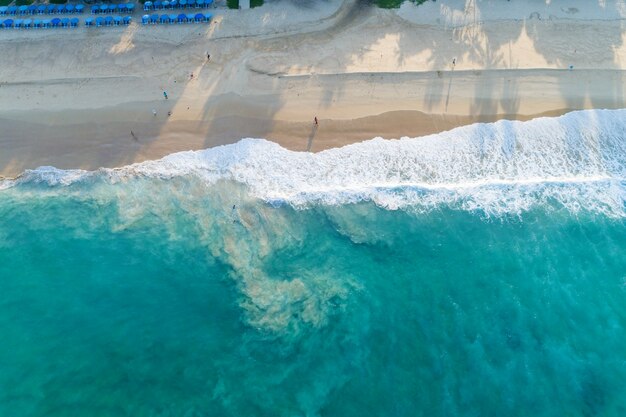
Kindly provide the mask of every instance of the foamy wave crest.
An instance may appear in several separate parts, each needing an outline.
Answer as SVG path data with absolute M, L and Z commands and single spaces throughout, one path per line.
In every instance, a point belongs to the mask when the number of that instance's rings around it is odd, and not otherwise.
M 626 110 L 589 110 L 575 112 L 556 118 L 541 118 L 526 122 L 510 121 L 472 125 L 425 137 L 396 140 L 376 139 L 314 154 L 287 150 L 274 143 L 259 139 L 244 139 L 237 143 L 201 151 L 175 153 L 160 160 L 141 163 L 118 169 L 103 169 L 94 172 L 66 171 L 44 168 L 27 172 L 17 180 L 4 183 L 4 188 L 25 182 L 42 182 L 54 186 L 68 185 L 97 176 L 115 182 L 132 177 L 168 178 L 191 175 L 200 177 L 209 184 L 222 180 L 233 180 L 246 185 L 254 195 L 267 201 L 303 206 L 313 203 L 340 204 L 368 200 L 390 209 L 414 206 L 429 208 L 442 203 L 452 204 L 468 209 L 480 209 L 490 212 L 507 212 L 525 210 L 538 201 L 560 204 L 572 210 L 586 208 L 620 216 L 624 214 L 626 166 Z

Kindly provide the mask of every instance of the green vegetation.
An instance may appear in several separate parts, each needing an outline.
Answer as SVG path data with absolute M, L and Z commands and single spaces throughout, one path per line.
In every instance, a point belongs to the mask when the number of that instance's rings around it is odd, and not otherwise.
M 11 3 L 12 0 L 0 0 L 0 6 L 6 6 L 10 3 Z
M 374 2 L 378 7 L 391 9 L 389 8 L 399 8 L 402 3 L 406 0 L 374 0 Z M 425 2 L 427 0 L 407 0 L 410 1 L 416 4 L 421 4 Z
M 54 4 L 63 4 L 67 3 L 67 0 L 49 0 L 49 3 Z
M 262 6 L 264 1 L 262 0 L 250 0 L 250 7 L 252 8 Z
M 18 6 L 25 5 L 29 5 L 33 3 L 33 0 L 16 0 L 16 3 L 14 3 Z

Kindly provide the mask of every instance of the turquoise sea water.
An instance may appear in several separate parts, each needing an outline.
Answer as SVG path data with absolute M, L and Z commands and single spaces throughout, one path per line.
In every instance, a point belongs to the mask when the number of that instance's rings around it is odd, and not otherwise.
M 185 153 L 123 169 L 88 172 L 43 168 L 0 184 L 0 416 L 626 416 L 626 186 L 626 111 L 589 111 L 529 122 L 477 125 L 426 138 L 397 141 L 375 141 L 315 155 L 292 153 L 266 141 L 250 140 L 207 151 Z

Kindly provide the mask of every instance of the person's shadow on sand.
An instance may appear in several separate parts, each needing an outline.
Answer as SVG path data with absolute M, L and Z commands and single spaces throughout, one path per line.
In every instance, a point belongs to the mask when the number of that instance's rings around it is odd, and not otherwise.
M 318 125 L 314 124 L 312 127 L 312 129 L 308 137 L 307 147 L 306 151 L 309 152 L 311 151 L 312 144 L 316 134 L 317 133 Z

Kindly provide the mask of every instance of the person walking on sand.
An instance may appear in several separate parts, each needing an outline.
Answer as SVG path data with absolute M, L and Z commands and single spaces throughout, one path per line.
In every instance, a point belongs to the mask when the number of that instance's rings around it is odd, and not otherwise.
M 168 96 L 165 90 L 163 93 L 165 99 L 167 100 L 168 98 Z
M 314 123 L 316 127 L 317 126 L 319 125 L 317 117 L 315 115 L 314 119 Z
M 211 54 L 207 53 L 207 61 L 210 61 L 210 55 Z
M 157 114 L 157 113 L 156 109 L 153 109 L 152 112 L 155 117 Z

